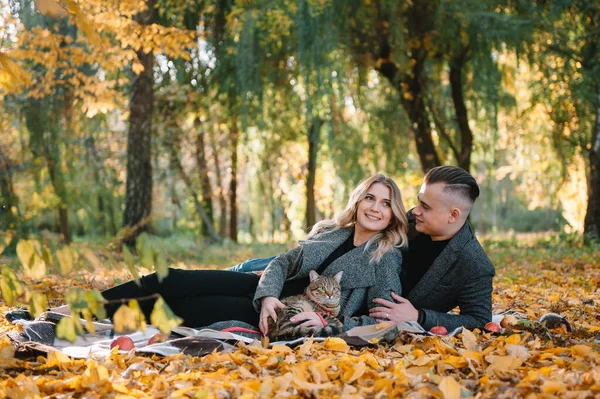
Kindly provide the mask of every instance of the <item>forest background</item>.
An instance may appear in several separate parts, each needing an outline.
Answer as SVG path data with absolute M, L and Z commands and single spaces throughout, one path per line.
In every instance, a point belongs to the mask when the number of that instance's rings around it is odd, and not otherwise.
M 302 237 L 314 221 L 331 217 L 345 206 L 348 190 L 366 176 L 379 171 L 393 176 L 401 186 L 407 208 L 414 206 L 422 174 L 435 165 L 456 164 L 473 173 L 483 190 L 471 220 L 478 232 L 560 231 L 598 237 L 600 226 L 600 56 L 600 13 L 597 1 L 336 1 L 107 1 L 3 0 L 1 13 L 0 82 L 2 86 L 0 155 L 1 227 L 21 237 L 43 230 L 59 234 L 61 241 L 133 239 L 143 230 L 162 237 L 177 235 L 195 245 L 205 241 L 284 242 Z

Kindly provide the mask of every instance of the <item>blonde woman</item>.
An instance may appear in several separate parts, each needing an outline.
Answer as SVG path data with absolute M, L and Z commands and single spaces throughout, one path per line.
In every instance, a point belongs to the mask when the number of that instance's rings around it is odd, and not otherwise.
M 200 327 L 227 320 L 239 320 L 260 328 L 263 334 L 267 334 L 267 317 L 275 317 L 275 308 L 284 307 L 278 298 L 302 293 L 309 283 L 308 273 L 313 270 L 330 277 L 343 270 L 341 285 L 342 306 L 338 317 L 346 330 L 354 326 L 375 323 L 375 319 L 367 316 L 368 310 L 375 304 L 371 301 L 376 297 L 392 300 L 391 292 L 401 295 L 400 273 L 402 258 L 400 248 L 407 246 L 407 232 L 408 224 L 400 190 L 392 179 L 378 173 L 362 182 L 352 192 L 347 207 L 335 219 L 322 221 L 315 225 L 305 241 L 300 242 L 298 247 L 276 257 L 269 265 L 261 277 L 253 273 L 242 273 L 219 270 L 190 270 L 170 269 L 169 275 L 161 282 L 152 274 L 142 277 L 139 283 L 130 281 L 102 292 L 103 297 L 108 301 L 107 312 L 110 318 L 126 298 L 147 298 L 140 301 L 140 307 L 148 319 L 153 307 L 153 294 L 159 293 L 175 313 L 184 320 L 184 325 L 191 327 Z M 315 313 L 302 313 L 296 316 L 298 322 L 317 327 L 324 320 Z
M 268 317 L 276 319 L 276 309 L 284 306 L 278 299 L 286 282 L 306 278 L 311 269 L 332 276 L 343 270 L 341 284 L 342 292 L 341 309 L 338 317 L 346 330 L 358 325 L 373 324 L 376 320 L 366 315 L 367 309 L 373 307 L 373 298 L 385 298 L 392 301 L 391 292 L 401 295 L 400 273 L 402 258 L 399 248 L 407 246 L 407 220 L 400 190 L 391 178 L 378 174 L 361 182 L 351 194 L 347 207 L 335 219 L 319 222 L 313 228 L 306 241 L 300 243 L 298 247 L 275 258 L 266 269 L 259 282 L 254 298 L 255 309 L 260 312 L 260 328 L 264 335 L 268 332 Z M 297 314 L 293 321 L 317 328 L 322 326 L 322 319 L 314 312 Z

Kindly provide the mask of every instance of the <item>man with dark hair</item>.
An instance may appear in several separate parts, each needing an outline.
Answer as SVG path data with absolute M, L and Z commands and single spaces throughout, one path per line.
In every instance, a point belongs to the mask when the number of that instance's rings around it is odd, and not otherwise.
M 392 293 L 395 303 L 378 298 L 373 300 L 381 305 L 371 309 L 370 316 L 380 320 L 401 321 L 416 321 L 427 330 L 434 326 L 444 326 L 450 331 L 461 326 L 468 328 L 482 327 L 492 319 L 492 282 L 495 271 L 492 264 L 474 235 L 467 219 L 473 205 L 480 193 L 476 179 L 463 169 L 453 166 L 441 166 L 432 169 L 426 174 L 418 195 L 418 205 L 408 212 L 409 228 L 409 247 L 403 254 L 401 277 L 402 296 Z M 230 269 L 236 271 L 262 271 L 272 258 L 249 260 Z M 456 307 L 460 308 L 460 314 L 446 313 Z M 287 292 L 285 286 L 282 296 L 297 294 L 297 292 Z
M 380 298 L 374 300 L 381 305 L 371 309 L 370 315 L 378 319 L 396 322 L 405 321 L 416 321 L 425 329 L 440 325 L 450 330 L 460 326 L 469 328 L 482 327 L 492 319 L 492 282 L 495 270 L 467 222 L 467 218 L 479 193 L 479 188 L 474 178 L 465 170 L 452 166 L 442 166 L 431 169 L 426 175 L 418 195 L 419 204 L 408 212 L 409 224 L 409 248 L 403 255 L 401 279 L 403 289 L 402 296 L 392 294 L 396 304 Z M 460 310 L 459 314 L 446 313 L 458 306 Z

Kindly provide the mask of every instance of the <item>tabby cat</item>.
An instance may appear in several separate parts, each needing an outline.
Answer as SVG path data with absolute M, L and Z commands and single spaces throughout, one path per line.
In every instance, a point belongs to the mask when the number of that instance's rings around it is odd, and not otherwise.
M 341 332 L 343 326 L 339 320 L 335 318 L 339 313 L 340 309 L 341 288 L 340 283 L 343 271 L 338 272 L 334 277 L 321 276 L 315 271 L 309 271 L 310 282 L 305 291 L 305 295 L 290 296 L 281 300 L 285 307 L 277 310 L 277 323 L 269 317 L 268 324 L 269 337 L 271 341 L 281 340 L 288 340 L 305 336 L 332 336 Z M 294 323 L 289 319 L 302 312 L 318 312 L 328 324 L 324 327 L 303 327 L 298 323 Z

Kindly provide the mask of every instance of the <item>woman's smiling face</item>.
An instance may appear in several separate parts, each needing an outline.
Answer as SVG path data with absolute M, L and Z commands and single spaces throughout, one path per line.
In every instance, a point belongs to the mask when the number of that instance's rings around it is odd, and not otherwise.
M 391 197 L 391 190 L 386 185 L 379 183 L 374 183 L 369 188 L 365 197 L 358 204 L 355 228 L 358 233 L 373 233 L 373 235 L 385 229 L 390 224 L 392 216 Z

